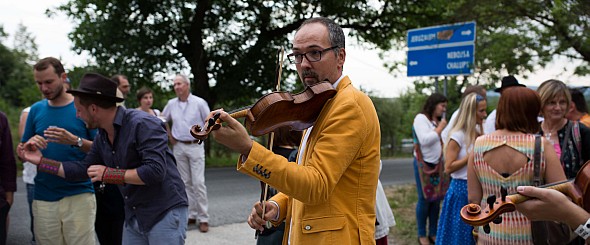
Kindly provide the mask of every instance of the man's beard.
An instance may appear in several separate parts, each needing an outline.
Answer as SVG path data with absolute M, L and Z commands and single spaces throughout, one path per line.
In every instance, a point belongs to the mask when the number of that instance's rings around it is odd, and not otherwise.
M 63 88 L 63 84 L 60 86 L 55 90 L 56 92 L 49 95 L 49 96 L 54 95 L 51 97 L 47 97 L 47 96 L 45 97 L 49 100 L 54 100 L 59 97 L 64 93 Z
M 309 85 L 312 85 L 320 81 L 317 73 L 316 73 L 312 70 L 308 69 L 310 70 L 303 70 L 301 76 L 304 84 Z M 306 80 L 308 78 L 309 78 L 311 77 L 315 78 L 315 81 L 310 84 L 307 83 Z

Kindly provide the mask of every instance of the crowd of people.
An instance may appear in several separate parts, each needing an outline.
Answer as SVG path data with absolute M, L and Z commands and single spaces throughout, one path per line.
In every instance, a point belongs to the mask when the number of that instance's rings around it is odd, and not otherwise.
M 193 124 L 205 125 L 211 117 L 225 122 L 211 132 L 215 141 L 240 154 L 235 169 L 271 187 L 255 204 L 245 220 L 251 228 L 258 231 L 258 244 L 388 244 L 389 227 L 396 224 L 379 179 L 381 165 L 379 120 L 371 99 L 353 86 L 351 80 L 343 71 L 346 59 L 345 36 L 341 27 L 329 18 L 316 17 L 304 21 L 294 34 L 289 61 L 295 66 L 301 82 L 307 86 L 326 81 L 336 93 L 323 107 L 312 126 L 300 133 L 280 128 L 274 138 L 275 147 L 268 149 L 252 139 L 243 125 L 222 109 L 211 111 L 205 100 L 190 93 L 191 80 L 180 73 L 173 78 L 175 98 L 169 100 L 161 112 L 153 106 L 154 92 L 145 86 L 136 91 L 137 108 L 127 108 L 125 102 L 132 90 L 128 76 L 119 74 L 109 77 L 96 73 L 84 73 L 77 88 L 72 88 L 61 61 L 51 57 L 41 59 L 33 67 L 34 80 L 44 98 L 22 111 L 19 124 L 20 144 L 14 149 L 6 116 L 0 112 L 0 243 L 6 242 L 7 218 L 16 188 L 16 162 L 14 151 L 23 162 L 23 180 L 26 184 L 33 244 L 96 244 L 96 239 L 101 244 L 184 244 L 188 227 L 194 223 L 200 232 L 209 232 L 208 198 L 205 183 L 205 147 L 189 133 Z M 497 108 L 488 117 L 486 91 L 482 86 L 469 86 L 462 95 L 460 106 L 446 122 L 448 98 L 438 92 L 430 95 L 412 125 L 416 152 L 413 163 L 417 189 L 416 219 L 418 244 L 499 244 L 532 244 L 531 220 L 552 220 L 567 223 L 580 237 L 571 244 L 584 243 L 590 236 L 590 214 L 557 191 L 533 187 L 537 177 L 544 183 L 552 183 L 574 177 L 590 157 L 590 119 L 583 94 L 558 80 L 547 80 L 535 91 L 519 83 L 514 76 L 505 76 L 496 92 L 502 93 Z M 489 224 L 491 232 L 469 226 L 460 219 L 460 209 L 470 203 L 485 205 L 488 195 L 502 196 L 501 189 L 535 198 L 517 205 L 517 211 L 506 213 L 502 222 Z M 451 178 L 444 197 L 432 199 L 432 184 L 445 184 L 446 174 Z M 438 167 L 444 174 L 424 182 L 425 169 Z
M 486 119 L 486 91 L 478 86 L 471 86 L 465 90 L 459 107 L 447 125 L 444 117 L 440 117 L 446 110 L 446 98 L 439 94 L 433 94 L 426 100 L 423 111 L 415 117 L 413 128 L 419 142 L 414 163 L 418 196 L 416 211 L 419 244 L 444 244 L 451 242 L 458 244 L 532 244 L 534 240 L 531 224 L 532 220 L 549 220 L 565 222 L 581 236 L 570 241 L 561 241 L 562 244 L 584 244 L 588 236 L 585 226 L 588 214 L 579 208 L 572 208 L 572 202 L 548 207 L 559 200 L 563 201 L 567 197 L 556 191 L 531 187 L 575 178 L 580 169 L 590 158 L 590 130 L 583 120 L 587 114 L 586 103 L 582 93 L 577 89 L 569 88 L 562 81 L 551 79 L 543 82 L 536 91 L 520 84 L 514 76 L 502 77 L 501 87 L 495 90 L 501 95 L 496 109 Z M 470 203 L 477 204 L 484 208 L 488 205 L 488 197 L 493 196 L 501 198 L 503 188 L 508 193 L 519 193 L 536 198 L 516 205 L 519 211 L 504 213 L 500 223 L 493 222 L 485 227 L 472 227 L 461 220 L 461 208 Z M 439 217 L 438 210 L 433 211 L 428 206 L 437 206 L 441 200 L 424 200 L 423 196 L 430 190 L 422 189 L 423 180 L 418 177 L 418 169 L 426 164 L 444 164 L 445 174 L 450 174 L 451 184 L 447 190 Z M 555 216 L 553 210 L 562 216 Z M 535 166 L 535 158 L 539 164 Z

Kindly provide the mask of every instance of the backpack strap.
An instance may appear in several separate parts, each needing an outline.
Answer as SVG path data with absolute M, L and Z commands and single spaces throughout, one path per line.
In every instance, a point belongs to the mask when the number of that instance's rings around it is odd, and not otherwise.
M 579 155 L 578 159 L 579 159 L 580 166 L 583 165 L 582 155 L 581 144 L 581 136 L 580 132 L 579 121 L 572 121 L 572 133 L 575 145 L 576 148 Z
M 560 162 L 562 166 L 565 166 L 564 159 L 565 154 L 568 143 L 569 145 L 570 132 L 569 132 L 572 128 L 572 126 L 571 121 L 568 121 L 566 125 L 565 133 L 564 138 L 562 142 L 560 142 L 561 147 L 561 151 Z
M 535 144 L 533 157 L 534 163 L 534 167 L 533 186 L 537 186 L 541 185 L 540 170 L 540 161 L 541 155 L 540 157 L 541 140 L 540 135 L 535 135 Z
M 422 154 L 420 148 L 420 144 L 414 128 L 413 126 L 412 128 L 412 133 L 414 146 L 414 150 L 416 155 L 416 160 L 419 162 L 423 162 L 423 159 Z

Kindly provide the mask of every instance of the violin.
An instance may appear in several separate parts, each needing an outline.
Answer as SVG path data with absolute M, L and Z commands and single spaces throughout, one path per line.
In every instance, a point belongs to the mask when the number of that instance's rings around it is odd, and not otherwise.
M 336 91 L 329 82 L 324 81 L 306 87 L 304 91 L 296 94 L 292 94 L 288 92 L 273 92 L 263 96 L 253 105 L 235 112 L 229 112 L 230 116 L 234 118 L 245 118 L 245 125 L 249 132 L 254 136 L 260 136 L 271 132 L 281 127 L 288 127 L 292 130 L 301 131 L 308 128 L 313 125 L 323 108 L 324 104 L 336 94 Z M 220 128 L 219 114 L 216 114 L 207 121 L 203 128 L 198 125 L 193 125 L 190 131 L 192 136 L 201 142 L 207 138 L 209 133 L 214 130 Z
M 490 195 L 486 200 L 487 206 L 483 209 L 477 204 L 468 204 L 463 207 L 460 212 L 462 220 L 466 223 L 473 226 L 484 226 L 484 231 L 488 234 L 490 230 L 489 223 L 492 222 L 498 224 L 502 222 L 500 215 L 507 212 L 511 212 L 516 210 L 516 205 L 530 199 L 529 197 L 518 194 L 507 195 L 507 190 L 501 187 L 501 197 L 497 199 L 495 195 Z M 557 190 L 571 198 L 574 203 L 590 212 L 590 193 L 587 191 L 590 186 L 590 161 L 587 161 L 582 167 L 574 179 L 545 185 L 539 187 Z

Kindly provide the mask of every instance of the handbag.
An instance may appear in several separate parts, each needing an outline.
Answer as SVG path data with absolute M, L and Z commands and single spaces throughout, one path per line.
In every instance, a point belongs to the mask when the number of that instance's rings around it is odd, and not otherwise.
M 570 229 L 569 226 L 563 223 L 551 221 L 531 221 L 531 231 L 532 235 L 533 243 L 537 245 L 551 245 L 566 244 L 578 236 Z M 540 153 L 541 139 L 539 135 L 536 135 L 535 138 L 534 161 L 534 170 L 533 185 L 538 186 L 542 184 L 540 176 Z
M 416 154 L 417 169 L 418 169 L 423 195 L 425 200 L 430 202 L 435 201 L 443 200 L 449 187 L 450 181 L 450 176 L 444 172 L 444 161 L 442 155 L 442 151 L 439 163 L 435 164 L 423 162 L 422 154 L 420 148 L 420 144 L 413 128 L 412 127 L 412 131 L 414 140 L 414 150 Z

